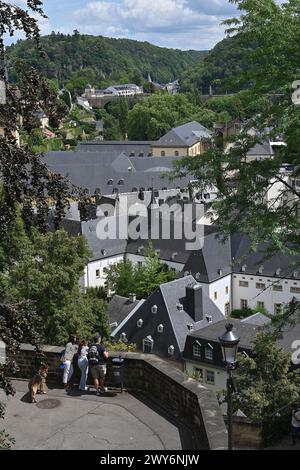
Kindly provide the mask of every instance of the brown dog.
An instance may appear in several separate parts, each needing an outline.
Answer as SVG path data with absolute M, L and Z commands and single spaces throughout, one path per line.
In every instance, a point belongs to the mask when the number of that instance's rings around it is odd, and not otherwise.
M 36 394 L 39 393 L 46 394 L 46 379 L 48 372 L 48 366 L 44 365 L 42 365 L 39 370 L 39 372 L 35 374 L 29 382 L 28 386 L 30 394 L 31 399 L 31 403 L 36 403 Z

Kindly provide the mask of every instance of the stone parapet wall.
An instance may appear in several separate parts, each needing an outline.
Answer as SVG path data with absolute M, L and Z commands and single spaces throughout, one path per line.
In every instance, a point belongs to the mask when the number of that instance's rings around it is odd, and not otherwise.
M 142 392 L 145 396 L 176 419 L 181 421 L 193 431 L 196 449 L 227 449 L 227 433 L 223 418 L 215 394 L 195 380 L 188 377 L 170 363 L 154 355 L 127 352 L 120 355 L 124 358 L 124 386 L 131 391 Z M 31 377 L 36 367 L 34 348 L 30 345 L 22 344 L 20 350 L 14 358 L 20 368 L 17 375 L 21 378 L 27 378 Z M 45 361 L 49 366 L 49 372 L 48 381 L 61 381 L 63 371 L 59 367 L 64 347 L 44 346 Z M 107 385 L 113 385 L 112 366 L 108 363 Z M 111 353 L 111 357 L 117 357 L 119 353 Z
M 262 446 L 262 433 L 263 427 L 261 423 L 255 423 L 250 421 L 246 418 L 240 418 L 234 417 L 233 424 L 233 442 L 234 448 L 239 449 L 260 449 Z

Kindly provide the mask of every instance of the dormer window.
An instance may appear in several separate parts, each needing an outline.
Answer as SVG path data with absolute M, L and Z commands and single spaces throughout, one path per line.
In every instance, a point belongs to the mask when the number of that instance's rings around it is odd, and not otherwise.
M 242 272 L 245 272 L 246 270 L 247 265 L 245 263 L 241 268 Z
M 177 305 L 177 310 L 179 311 L 183 311 L 183 305 L 181 303 L 177 303 L 176 307 Z
M 222 270 L 220 269 L 218 269 L 218 275 L 222 276 L 220 275 L 222 275 Z
M 168 348 L 168 353 L 170 356 L 174 355 L 174 353 L 175 349 L 173 345 L 170 345 Z
M 109 179 L 107 182 L 108 185 L 113 185 L 113 179 Z
M 120 179 L 118 182 L 118 185 L 124 185 L 124 179 Z
M 213 360 L 213 348 L 211 344 L 209 342 L 205 348 L 205 359 L 209 360 Z
M 152 353 L 154 344 L 154 342 L 151 336 L 149 336 L 143 339 L 143 352 L 146 353 Z
M 161 151 L 161 156 L 165 156 L 165 151 Z
M 158 333 L 163 333 L 164 328 L 163 324 L 159 324 L 161 325 L 158 325 L 157 330 Z
M 101 253 L 104 257 L 107 253 L 105 249 L 101 249 Z
M 195 276 L 196 280 L 199 280 L 201 276 L 200 273 L 201 272 L 197 272 Z
M 293 273 L 293 277 L 295 278 L 299 277 L 299 272 L 298 271 L 294 271 Z
M 282 268 L 277 268 L 275 274 L 277 275 L 275 276 L 280 276 L 282 270 L 280 269 Z
M 200 343 L 197 341 L 193 343 L 193 356 L 199 358 L 201 358 L 202 354 L 201 349 L 202 351 L 202 348 L 201 343 Z
M 122 332 L 120 336 L 120 340 L 124 342 L 127 342 L 127 336 L 125 332 Z
M 173 254 L 172 252 L 171 259 L 174 260 L 175 260 L 175 259 L 178 255 L 177 251 L 176 253 L 175 251 Z
M 264 266 L 262 265 L 258 267 L 260 268 L 258 270 L 259 274 L 262 274 L 264 269 Z
M 143 326 L 143 320 L 141 319 L 140 318 L 137 322 L 137 327 L 140 328 Z
M 134 187 L 132 188 L 132 192 L 138 192 L 138 188 Z
M 130 165 L 127 170 L 129 171 L 127 172 L 132 172 L 132 167 Z
M 179 151 L 176 150 L 174 153 L 174 154 L 176 157 L 179 156 Z
M 152 315 L 153 314 L 157 314 L 158 309 L 157 305 L 153 305 L 151 308 Z
M 159 256 L 160 254 L 160 249 L 156 249 L 155 251 L 155 255 Z
M 143 252 L 143 251 L 145 247 L 142 245 L 140 247 L 139 246 L 137 251 L 139 255 L 140 254 Z
M 187 327 L 189 331 L 192 331 L 194 329 L 194 325 L 192 324 L 187 324 Z
M 206 315 L 206 319 L 208 323 L 212 323 L 212 315 Z

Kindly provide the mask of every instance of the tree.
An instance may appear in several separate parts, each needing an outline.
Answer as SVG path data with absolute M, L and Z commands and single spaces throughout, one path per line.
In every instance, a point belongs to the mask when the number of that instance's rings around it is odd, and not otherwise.
M 250 358 L 240 355 L 238 360 L 239 366 L 236 371 L 235 375 L 237 392 L 234 395 L 234 408 L 242 410 L 248 418 L 254 421 L 262 421 L 268 418 L 282 408 L 299 399 L 300 374 L 300 370 L 290 371 L 291 359 L 291 354 L 283 351 L 281 347 L 276 344 L 276 336 L 266 332 L 257 334 L 254 340 L 253 354 Z
M 16 257 L 21 256 L 22 250 L 28 247 L 27 242 L 23 248 L 16 233 L 21 223 L 28 234 L 32 234 L 32 227 L 36 226 L 41 232 L 47 231 L 49 204 L 53 207 L 55 228 L 57 228 L 65 212 L 70 194 L 68 182 L 58 175 L 51 174 L 41 161 L 40 156 L 18 146 L 17 138 L 21 123 L 27 131 L 31 131 L 35 112 L 42 108 L 49 116 L 53 125 L 58 122 L 64 111 L 55 94 L 49 87 L 48 81 L 32 68 L 28 68 L 22 61 L 15 65 L 18 76 L 18 88 L 9 85 L 7 81 L 6 66 L 6 53 L 4 45 L 4 34 L 13 36 L 16 31 L 24 31 L 26 38 L 35 41 L 41 59 L 45 56 L 45 52 L 41 46 L 39 40 L 38 15 L 45 16 L 42 10 L 40 0 L 26 0 L 26 10 L 11 3 L 0 1 L 0 81 L 4 84 L 5 94 L 0 105 L 0 126 L 3 131 L 0 136 L 1 205 L 0 210 L 0 273 L 3 283 L 7 282 L 5 276 L 12 267 L 16 265 Z M 39 350 L 39 316 L 33 303 L 25 297 L 15 298 L 1 287 L 0 302 L 0 338 L 5 342 L 7 353 L 13 355 L 17 350 L 21 342 L 28 341 Z M 13 372 L 13 364 L 8 359 L 5 364 L 0 364 L 0 386 L 8 396 L 15 392 L 7 377 Z M 5 448 L 6 442 L 5 435 L 1 434 L 1 446 Z M 3 407 L 0 402 L 0 415 L 3 416 Z
M 124 97 L 120 97 L 117 102 L 111 103 L 109 107 L 109 112 L 114 118 L 118 120 L 118 126 L 121 132 L 123 140 L 125 137 L 127 132 L 128 120 L 128 114 L 129 110 L 128 105 L 128 100 Z M 106 126 L 107 124 L 107 119 L 105 122 Z
M 297 78 L 300 59 L 299 34 L 300 26 L 300 1 L 294 0 L 281 4 L 272 0 L 254 1 L 243 1 L 239 0 L 234 2 L 242 13 L 241 17 L 225 22 L 229 27 L 229 34 L 239 35 L 239 42 L 244 48 L 245 59 L 251 66 L 242 72 L 238 78 L 240 83 L 248 84 L 249 88 L 243 95 L 245 109 L 252 110 L 252 116 L 247 116 L 242 132 L 232 139 L 233 145 L 225 151 L 213 143 L 207 153 L 195 158 L 186 158 L 177 163 L 177 175 L 192 174 L 193 179 L 197 180 L 196 186 L 201 190 L 208 185 L 216 185 L 220 197 L 212 204 L 212 209 L 218 218 L 216 222 L 225 236 L 231 232 L 242 231 L 250 235 L 253 249 L 261 241 L 270 241 L 269 253 L 287 251 L 298 257 L 294 270 L 299 262 L 300 220 L 298 215 L 300 207 L 299 188 L 283 178 L 280 170 L 283 165 L 288 163 L 291 168 L 291 179 L 297 179 L 300 174 L 299 158 L 300 108 L 294 105 L 291 99 L 293 81 Z M 245 155 L 256 143 L 279 139 L 285 141 L 286 145 L 278 147 L 272 159 L 248 161 Z M 265 197 L 268 190 L 272 189 L 275 184 L 279 190 L 277 198 L 270 204 Z M 247 131 L 254 128 L 257 132 L 255 136 Z M 255 40 L 259 47 L 255 48 L 251 46 Z
M 168 266 L 160 261 L 158 255 L 155 253 L 151 244 L 150 243 L 145 251 L 145 259 L 143 265 L 133 265 L 132 261 L 126 260 L 111 266 L 105 270 L 106 274 L 106 286 L 108 287 L 115 293 L 122 296 L 128 297 L 130 292 L 134 292 L 139 299 L 148 297 L 159 285 L 173 280 L 176 275 L 176 270 L 168 268 Z
M 160 93 L 149 97 L 136 104 L 133 109 L 129 111 L 128 118 L 128 135 L 130 139 L 137 140 L 157 140 L 179 122 L 188 121 L 190 116 L 195 112 L 194 108 L 185 96 L 180 94 L 174 95 Z
M 54 233 L 42 234 L 33 229 L 32 237 L 25 239 L 21 234 L 23 246 L 19 256 L 6 272 L 0 275 L 0 292 L 5 293 L 8 298 L 15 302 L 21 301 L 25 299 L 33 305 L 38 313 L 40 321 L 39 331 L 42 341 L 47 344 L 63 344 L 70 333 L 75 331 L 78 336 L 91 338 L 94 333 L 100 330 L 105 337 L 109 335 L 109 324 L 106 312 L 107 302 L 90 292 L 85 294 L 80 291 L 79 281 L 84 272 L 84 268 L 88 260 L 89 251 L 84 237 L 70 237 L 64 230 L 59 230 Z

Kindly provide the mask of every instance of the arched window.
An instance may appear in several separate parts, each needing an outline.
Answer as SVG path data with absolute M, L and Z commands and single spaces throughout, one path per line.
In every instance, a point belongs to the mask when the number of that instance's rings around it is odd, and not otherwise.
M 174 153 L 175 156 L 179 156 L 179 152 L 177 149 Z

